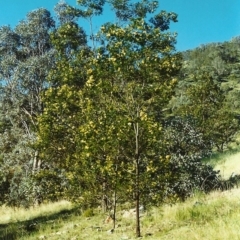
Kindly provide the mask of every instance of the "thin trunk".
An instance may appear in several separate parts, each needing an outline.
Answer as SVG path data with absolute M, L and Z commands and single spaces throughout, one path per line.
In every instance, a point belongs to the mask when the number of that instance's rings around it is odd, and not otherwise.
M 116 225 L 116 215 L 117 199 L 117 183 L 118 177 L 117 173 L 118 169 L 118 165 L 116 163 L 115 172 L 115 177 L 114 188 L 113 203 L 113 229 L 115 229 Z
M 40 171 L 41 169 L 41 163 L 42 163 L 41 159 L 38 159 L 37 164 L 37 171 Z
M 140 224 L 140 217 L 139 208 L 140 202 L 139 185 L 139 165 L 136 161 L 136 191 L 135 195 L 136 194 L 135 198 L 136 200 L 135 205 L 136 203 L 136 237 L 141 237 Z
M 116 208 L 117 204 L 116 195 L 117 197 L 116 191 L 116 187 L 114 190 L 114 194 L 113 199 L 114 197 L 113 201 L 114 199 L 113 204 L 113 229 L 115 229 L 116 225 Z
M 140 204 L 140 195 L 139 190 L 140 192 L 139 185 L 139 173 L 140 175 L 139 168 L 139 163 L 140 159 L 139 150 L 139 124 L 138 122 L 134 125 L 135 135 L 135 172 L 136 176 L 135 177 L 135 198 L 136 216 L 136 237 L 141 237 L 140 222 L 139 206 Z M 138 116 L 139 114 L 139 110 L 137 114 Z
M 38 151 L 36 150 L 34 155 L 33 164 L 32 172 L 34 175 L 35 172 L 40 170 L 40 165 L 41 163 L 39 159 L 38 161 Z
M 93 50 L 95 50 L 96 46 L 95 47 L 95 42 L 93 30 L 92 22 L 92 18 L 91 16 L 89 20 L 90 26 L 90 33 L 91 31 L 90 35 L 92 39 Z
M 102 212 L 105 213 L 107 212 L 107 204 L 108 206 L 107 202 L 106 189 L 106 181 L 104 181 L 102 187 Z

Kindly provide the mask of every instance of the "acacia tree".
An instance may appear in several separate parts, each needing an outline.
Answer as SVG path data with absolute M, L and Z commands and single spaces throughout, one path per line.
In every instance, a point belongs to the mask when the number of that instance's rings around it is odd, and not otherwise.
M 38 132 L 39 136 L 37 144 L 38 148 L 41 149 L 41 155 L 44 160 L 45 169 L 38 173 L 36 177 L 40 183 L 49 183 L 48 191 L 45 191 L 45 197 L 53 199 L 63 196 L 63 192 L 67 189 L 68 183 L 71 179 L 70 173 L 67 181 L 66 176 L 66 172 L 71 172 L 70 169 L 74 167 L 72 159 L 75 159 L 76 145 L 76 135 L 75 131 L 81 123 L 81 119 L 77 119 L 80 109 L 78 103 L 80 98 L 79 93 L 85 82 L 86 68 L 86 64 L 90 51 L 86 44 L 86 35 L 82 28 L 76 23 L 77 19 L 75 9 L 64 3 L 59 3 L 55 8 L 56 14 L 59 20 L 59 24 L 55 30 L 50 34 L 51 42 L 56 52 L 56 62 L 48 74 L 48 80 L 49 88 L 42 92 L 45 108 L 43 113 L 38 120 Z
M 164 114 L 164 109 L 173 95 L 176 82 L 175 77 L 181 67 L 180 60 L 180 55 L 174 52 L 175 35 L 164 31 L 168 29 L 170 21 L 176 21 L 176 15 L 172 13 L 168 15 L 164 11 L 152 18 L 149 23 L 146 19 L 146 14 L 151 10 L 143 8 L 142 11 L 136 12 L 136 17 L 128 21 L 126 25 L 108 23 L 102 26 L 98 35 L 99 43 L 97 48 L 86 53 L 86 48 L 79 47 L 71 59 L 62 57 L 57 65 L 62 66 L 58 71 L 53 70 L 50 75 L 55 87 L 49 89 L 45 95 L 46 108 L 39 120 L 40 124 L 39 136 L 46 151 L 42 151 L 44 156 L 51 156 L 51 150 L 57 157 L 55 163 L 67 169 L 67 177 L 76 195 L 83 196 L 88 193 L 97 196 L 103 186 L 115 186 L 109 188 L 116 192 L 123 188 L 127 197 L 135 201 L 136 211 L 136 235 L 140 236 L 140 224 L 139 207 L 141 202 L 153 200 L 158 201 L 164 199 L 166 191 L 166 179 L 170 176 L 168 165 L 170 158 L 166 150 L 166 144 L 163 140 L 163 134 L 161 120 Z M 69 142 L 73 142 L 74 148 L 66 148 L 62 140 L 69 136 Z M 56 34 L 54 40 L 56 45 L 61 47 L 62 40 Z M 70 74 L 73 78 L 67 75 L 73 71 L 76 73 L 76 69 L 82 70 L 78 74 Z M 80 88 L 77 83 L 81 78 L 83 83 Z M 71 37 L 65 27 L 65 36 Z M 155 4 L 152 10 L 158 8 Z M 74 70 L 69 69 L 74 65 Z M 57 73 L 57 77 L 52 73 Z M 124 187 L 120 184 L 124 182 Z
M 163 182 L 167 179 L 167 163 L 170 156 L 165 155 L 164 144 L 162 141 L 162 129 L 160 121 L 163 114 L 163 109 L 171 98 L 176 81 L 174 78 L 180 67 L 178 54 L 174 54 L 174 48 L 173 44 L 176 39 L 169 33 L 163 33 L 157 21 L 149 24 L 142 18 L 132 19 L 126 27 L 121 27 L 116 24 L 107 24 L 102 27 L 100 35 L 101 39 L 107 43 L 103 54 L 98 53 L 96 63 L 89 75 L 89 81 L 93 81 L 93 84 L 101 86 L 107 84 L 105 98 L 110 98 L 116 107 L 122 110 L 122 114 L 118 114 L 115 124 L 119 129 L 117 134 L 124 157 L 128 163 L 125 170 L 125 175 L 130 174 L 128 188 L 133 191 L 136 209 L 136 235 L 140 237 L 139 209 L 140 201 L 147 196 L 163 198 L 164 188 Z M 152 176 L 156 178 L 152 182 Z M 156 195 L 153 193 L 156 189 Z M 98 50 L 102 51 L 103 47 Z

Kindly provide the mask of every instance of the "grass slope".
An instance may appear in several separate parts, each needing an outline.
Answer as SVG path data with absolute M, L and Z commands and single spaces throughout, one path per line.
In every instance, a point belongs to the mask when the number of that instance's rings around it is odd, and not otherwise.
M 220 173 L 223 178 L 224 179 L 228 179 L 233 173 L 238 174 L 240 174 L 240 153 L 239 148 L 234 148 L 236 149 L 229 150 L 222 153 L 217 153 L 213 154 L 210 158 L 206 159 L 206 162 L 210 163 L 216 170 L 220 170 Z
M 135 223 L 134 215 L 124 219 L 123 210 L 119 209 L 117 215 L 117 226 L 114 232 L 111 234 L 112 222 L 105 222 L 107 215 L 100 213 L 97 209 L 83 213 L 68 202 L 63 201 L 58 203 L 47 204 L 26 210 L 21 208 L 15 209 L 9 208 L 4 206 L 0 207 L 0 240 L 26 239 L 27 240 L 46 239 L 59 240 L 63 239 L 74 240 L 88 239 L 93 240 L 122 240 L 135 239 L 134 233 Z M 145 212 L 141 217 L 142 239 L 150 239 L 154 240 L 165 239 L 179 240 L 192 239 L 217 240 L 240 239 L 240 189 L 236 188 L 225 192 L 213 192 L 208 195 L 197 193 L 185 202 L 172 205 L 164 205 L 158 208 L 153 208 Z M 224 178 L 233 172 L 239 173 L 239 166 L 240 152 L 233 151 L 212 157 L 211 161 L 215 168 L 224 170 Z

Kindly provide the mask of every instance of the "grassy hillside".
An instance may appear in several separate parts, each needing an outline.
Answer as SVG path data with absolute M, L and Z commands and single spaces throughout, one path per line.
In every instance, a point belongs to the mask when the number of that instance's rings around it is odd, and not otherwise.
M 234 149 L 226 151 L 222 153 L 216 153 L 214 154 L 209 158 L 205 160 L 212 165 L 216 170 L 220 170 L 221 175 L 224 179 L 228 179 L 232 174 L 240 174 L 240 153 L 239 148 L 234 148 Z
M 0 209 L 0 239 L 24 239 L 28 240 L 43 239 L 48 239 L 57 240 L 61 239 L 78 240 L 82 239 L 101 240 L 135 239 L 134 234 L 134 223 L 135 225 L 134 213 L 127 212 L 130 207 L 122 207 L 122 209 L 118 209 L 117 218 L 117 226 L 114 232 L 111 232 L 112 226 L 112 222 L 107 219 L 107 215 L 100 213 L 99 209 L 90 210 L 83 212 L 75 207 L 67 201 L 63 201 L 58 203 L 48 204 L 26 210 L 24 209 L 14 209 L 3 206 Z M 235 188 L 229 191 L 221 192 L 213 192 L 208 195 L 197 193 L 185 202 L 172 205 L 164 205 L 159 208 L 153 208 L 142 213 L 141 221 L 142 233 L 143 239 L 174 239 L 178 240 L 193 239 L 216 240 L 239 239 L 240 233 L 240 189 Z M 214 164 L 216 169 L 222 169 L 225 178 L 233 172 L 240 173 L 240 164 L 237 162 L 240 157 L 240 152 L 233 151 L 218 155 L 213 155 L 210 162 Z

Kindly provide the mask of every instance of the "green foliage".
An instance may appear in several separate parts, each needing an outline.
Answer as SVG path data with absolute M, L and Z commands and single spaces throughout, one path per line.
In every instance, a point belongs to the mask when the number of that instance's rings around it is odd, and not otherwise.
M 157 10 L 158 6 L 158 2 L 156 1 L 152 1 L 144 0 L 136 2 L 134 2 L 130 0 L 113 0 L 109 1 L 110 5 L 114 11 L 118 20 L 121 21 L 127 22 L 131 19 L 142 18 L 146 18 L 147 14 L 152 13 L 153 13 Z M 162 22 L 162 24 L 169 24 L 169 22 Z
M 22 205 L 26 206 L 33 203 L 35 198 L 35 184 L 31 177 L 34 171 L 40 167 L 40 159 L 38 159 L 37 152 L 33 149 L 33 144 L 36 139 L 37 117 L 43 110 L 43 104 L 41 96 L 41 91 L 47 86 L 46 81 L 47 73 L 54 63 L 53 58 L 53 52 L 51 46 L 49 32 L 55 27 L 54 22 L 50 15 L 50 12 L 45 9 L 39 9 L 29 13 L 26 19 L 20 22 L 13 31 L 10 27 L 4 26 L 0 28 L 0 36 L 1 42 L 0 55 L 0 65 L 1 71 L 0 76 L 2 84 L 0 96 L 0 114 L 1 130 L 0 134 L 1 164 L 0 168 L 1 176 L 1 184 L 4 189 L 2 196 L 7 203 L 14 205 Z
M 46 169 L 43 165 L 43 169 L 35 174 L 34 174 L 33 178 L 36 185 L 35 190 L 37 194 L 40 203 L 47 199 L 53 202 L 58 201 L 65 198 L 64 192 L 67 187 L 69 183 L 66 178 L 64 170 L 59 170 L 55 168 Z
M 54 10 L 55 13 L 60 26 L 69 23 L 76 22 L 76 21 L 78 17 L 77 10 L 71 6 L 69 5 L 64 1 L 60 1 L 55 5 Z
M 144 5 L 138 5 L 138 11 L 142 7 L 142 13 L 138 12 L 138 17 L 129 20 L 126 26 L 108 23 L 102 26 L 97 36 L 100 41 L 96 48 L 86 50 L 85 42 L 78 43 L 76 48 L 72 45 L 68 45 L 69 49 L 65 52 L 66 46 L 62 45 L 61 28 L 56 31 L 53 40 L 54 45 L 59 52 L 60 57 L 56 64 L 56 70 L 50 71 L 49 80 L 53 87 L 49 88 L 44 95 L 46 106 L 43 113 L 39 119 L 39 146 L 42 146 L 41 154 L 45 159 L 49 159 L 49 164 L 65 170 L 70 185 L 66 192 L 69 197 L 76 199 L 80 197 L 85 198 L 91 196 L 96 201 L 109 201 L 113 193 L 118 195 L 127 200 L 133 198 L 137 203 L 136 207 L 138 210 L 140 202 L 162 201 L 166 190 L 166 179 L 170 176 L 168 172 L 169 156 L 166 156 L 166 146 L 163 140 L 163 133 L 160 121 L 164 115 L 162 111 L 166 106 L 174 93 L 176 82 L 175 77 L 181 66 L 181 56 L 174 50 L 175 35 L 166 32 L 145 20 Z M 70 31 L 64 31 L 66 39 L 74 40 L 78 37 Z M 167 26 L 172 18 L 163 16 L 161 24 Z M 70 74 L 72 66 L 74 66 L 73 74 Z M 136 216 L 139 222 L 139 215 Z
M 70 57 L 74 57 L 72 56 L 71 56 L 76 49 L 85 44 L 86 44 L 86 39 L 84 31 L 74 22 L 68 22 L 58 27 L 57 31 L 51 34 L 51 41 L 54 46 L 59 53 L 64 54 L 65 54 Z
M 161 32 L 162 31 L 168 30 L 170 26 L 170 22 L 173 21 L 173 22 L 177 22 L 177 14 L 176 14 L 172 12 L 168 13 L 166 11 L 162 11 L 153 18 L 150 19 L 150 21 L 155 27 L 156 28 L 160 28 Z
M 97 34 L 93 33 L 92 18 L 103 13 L 105 0 L 91 1 L 80 0 L 78 8 L 74 8 L 63 2 L 58 3 L 55 8 L 57 19 L 56 27 L 49 11 L 42 9 L 34 10 L 13 30 L 6 26 L 0 28 L 0 74 L 2 85 L 0 91 L 0 201 L 16 206 L 27 206 L 48 199 L 54 201 L 64 197 L 73 200 L 86 209 L 85 216 L 93 216 L 93 207 L 101 205 L 104 210 L 114 210 L 115 217 L 117 203 L 126 202 L 134 202 L 136 209 L 136 235 L 140 237 L 140 205 L 157 205 L 177 199 L 185 200 L 195 190 L 202 190 L 208 192 L 214 188 L 225 188 L 228 184 L 232 186 L 238 182 L 239 175 L 223 182 L 211 166 L 203 164 L 201 159 L 209 155 L 215 146 L 220 152 L 234 137 L 239 128 L 236 114 L 238 110 L 230 107 L 232 103 L 238 107 L 237 91 L 239 72 L 238 37 L 229 43 L 213 44 L 183 53 L 184 63 L 181 54 L 175 51 L 176 35 L 168 32 L 171 22 L 177 22 L 177 14 L 171 12 L 161 11 L 154 16 L 159 4 L 155 1 L 144 0 L 137 2 L 126 0 L 112 0 L 107 3 L 116 14 L 117 22 L 103 24 Z M 90 23 L 92 44 L 89 43 L 85 31 L 77 23 L 78 18 L 86 18 Z M 193 209 L 189 213 L 193 219 L 207 221 L 198 210 Z
M 94 210 L 91 208 L 89 208 L 85 210 L 82 215 L 85 217 L 93 217 L 94 215 Z
M 219 85 L 208 73 L 203 73 L 205 74 L 200 74 L 193 77 L 194 83 L 185 89 L 187 90 L 183 93 L 185 101 L 179 104 L 176 108 L 176 114 L 178 114 L 195 119 L 195 126 L 203 135 L 204 140 L 212 149 L 215 145 L 219 151 L 223 151 L 224 147 L 235 138 L 236 133 L 239 129 L 238 121 L 234 113 L 228 109 L 226 96 L 221 89 Z
M 228 103 L 228 107 L 232 112 L 237 113 L 239 112 L 238 105 L 239 65 L 239 60 L 240 58 L 238 49 L 239 47 L 239 38 L 237 37 L 230 40 L 232 41 L 221 43 L 214 43 L 206 45 L 203 45 L 195 49 L 187 51 L 183 53 L 184 61 L 184 67 L 182 68 L 181 75 L 182 80 L 181 84 L 185 86 L 193 81 L 193 76 L 201 74 L 204 72 L 208 72 L 209 75 L 216 81 L 217 81 L 221 89 L 224 90 L 224 94 Z
M 66 190 L 70 189 L 73 199 L 76 194 L 79 196 L 83 193 L 77 191 L 71 180 L 71 170 L 76 167 L 74 161 L 77 161 L 76 153 L 78 132 L 76 131 L 81 123 L 81 110 L 79 103 L 81 100 L 79 92 L 85 82 L 86 70 L 85 70 L 90 52 L 86 45 L 86 36 L 83 30 L 75 23 L 76 17 L 75 12 L 69 12 L 67 6 L 59 6 L 63 8 L 57 9 L 60 18 L 60 25 L 51 35 L 52 44 L 57 51 L 57 60 L 54 66 L 48 73 L 48 78 L 49 88 L 42 92 L 45 107 L 42 115 L 38 120 L 38 126 L 39 138 L 36 145 L 40 150 L 41 157 L 46 160 L 44 167 L 46 170 L 41 171 L 37 177 L 40 184 L 47 185 L 49 189 L 45 196 L 51 199 L 57 198 L 66 194 Z
M 78 10 L 79 15 L 86 18 L 89 17 L 91 17 L 95 15 L 101 15 L 103 11 L 103 7 L 105 3 L 105 0 L 77 0 L 77 2 L 80 6 L 86 8 L 83 10 Z
M 184 200 L 188 197 L 192 195 L 194 191 L 199 190 L 205 192 L 209 192 L 217 188 L 219 181 L 219 171 L 214 170 L 213 167 L 202 162 L 202 158 L 210 155 L 211 151 L 211 147 L 206 142 L 203 135 L 196 127 L 196 120 L 189 118 L 175 118 L 177 117 L 167 120 L 166 125 L 166 138 L 169 143 L 168 146 L 169 154 L 171 154 L 170 166 L 170 172 L 172 173 L 172 177 L 169 183 L 169 191 L 179 199 Z

